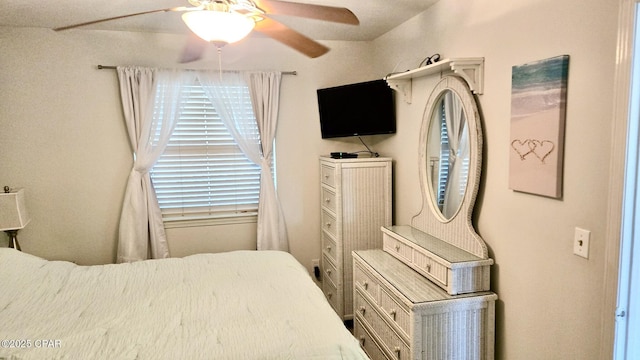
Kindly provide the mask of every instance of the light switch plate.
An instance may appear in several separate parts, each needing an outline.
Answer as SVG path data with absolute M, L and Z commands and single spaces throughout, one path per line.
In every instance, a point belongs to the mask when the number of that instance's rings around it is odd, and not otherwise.
M 590 231 L 576 227 L 574 237 L 574 254 L 582 257 L 588 259 L 589 253 Z

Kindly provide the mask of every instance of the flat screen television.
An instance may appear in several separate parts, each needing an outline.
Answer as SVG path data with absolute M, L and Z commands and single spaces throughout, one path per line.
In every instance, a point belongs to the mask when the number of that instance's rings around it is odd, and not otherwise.
M 317 90 L 317 95 L 319 110 L 321 130 L 321 135 L 323 139 L 329 138 L 384 134 L 391 134 L 396 132 L 395 105 L 393 91 L 383 79 L 320 89 Z

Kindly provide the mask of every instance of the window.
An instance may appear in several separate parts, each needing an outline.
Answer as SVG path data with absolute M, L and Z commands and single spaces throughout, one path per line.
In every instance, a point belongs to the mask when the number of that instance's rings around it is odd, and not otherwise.
M 260 167 L 249 160 L 240 149 L 206 95 L 201 85 L 195 84 L 181 89 L 186 93 L 184 109 L 174 131 L 164 152 L 150 173 L 162 212 L 165 221 L 217 218 L 234 218 L 257 215 L 260 183 Z M 236 87 L 237 96 L 246 97 L 240 102 L 251 108 L 251 103 L 248 87 Z M 159 95 L 156 101 L 157 110 L 162 100 Z M 252 108 L 242 112 L 253 116 Z M 252 130 L 258 136 L 257 123 Z
M 439 109 L 440 127 L 440 160 L 438 166 L 438 176 L 437 199 L 438 206 L 442 209 L 444 205 L 445 198 L 445 194 L 450 173 L 449 168 L 449 161 L 450 153 L 449 139 L 447 131 L 445 104 L 443 100 Z
M 438 182 L 436 190 L 436 198 L 438 206 L 442 209 L 445 202 L 445 196 L 452 170 L 452 167 L 450 159 L 451 155 L 451 150 L 447 128 L 445 105 L 443 100 L 439 109 L 440 150 L 440 158 L 431 160 L 431 167 L 437 167 L 437 178 Z M 460 178 L 458 184 L 459 188 L 457 190 L 460 196 L 464 196 L 466 190 L 469 173 L 469 166 L 470 160 L 468 154 L 463 153 L 462 149 L 465 145 L 459 144 L 456 156 L 456 161 L 461 162 L 460 167 L 460 171 L 458 175 Z M 465 124 L 461 131 L 464 131 L 460 135 L 461 141 L 468 141 L 468 126 Z

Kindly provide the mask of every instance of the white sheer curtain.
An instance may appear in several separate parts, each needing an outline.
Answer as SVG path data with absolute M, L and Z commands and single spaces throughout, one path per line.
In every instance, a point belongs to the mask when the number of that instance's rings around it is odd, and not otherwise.
M 279 98 L 281 78 L 281 72 L 254 72 L 246 74 L 254 111 L 260 132 L 262 154 L 261 171 L 261 186 L 259 208 L 257 249 L 288 251 L 289 247 L 284 215 L 278 198 L 270 165 L 273 161 L 273 145 L 276 134 L 279 106 Z
M 455 93 L 449 91 L 444 94 L 444 104 L 447 134 L 449 142 L 449 174 L 444 197 L 443 215 L 447 218 L 451 218 L 457 211 L 464 195 L 464 190 L 460 189 L 466 182 L 467 174 L 464 173 L 464 164 L 470 155 L 468 128 L 462 104 Z
M 288 251 L 289 247 L 283 213 L 278 200 L 270 166 L 273 151 L 272 146 L 275 135 L 277 120 L 281 73 L 253 73 L 227 72 L 223 73 L 213 72 L 199 72 L 198 78 L 205 91 L 227 127 L 243 152 L 250 160 L 261 167 L 261 173 L 260 196 L 258 214 L 258 229 L 257 246 L 258 250 L 277 250 Z M 236 95 L 239 89 L 244 89 L 248 83 L 253 104 L 244 104 L 242 98 Z M 254 120 L 258 123 L 259 133 L 254 132 L 255 125 Z M 245 112 L 250 111 L 252 105 L 255 118 Z
M 134 164 L 129 176 L 124 198 L 120 221 L 117 263 L 137 261 L 152 258 L 169 258 L 169 252 L 161 214 L 148 171 L 151 169 L 164 150 L 181 112 L 182 84 L 190 81 L 191 75 L 185 72 L 135 67 L 117 67 L 124 116 L 130 141 L 134 155 Z M 159 107 L 155 107 L 155 98 L 158 91 L 164 100 Z

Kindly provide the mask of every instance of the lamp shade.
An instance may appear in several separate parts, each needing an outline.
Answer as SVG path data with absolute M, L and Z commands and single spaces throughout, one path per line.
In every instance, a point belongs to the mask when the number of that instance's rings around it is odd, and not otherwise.
M 212 10 L 189 11 L 182 15 L 182 19 L 192 32 L 206 41 L 222 45 L 239 41 L 245 37 L 252 31 L 255 26 L 255 21 L 251 18 L 238 13 Z
M 8 193 L 0 192 L 0 231 L 22 229 L 28 224 L 31 219 L 26 209 L 25 202 L 24 189 L 15 189 Z

